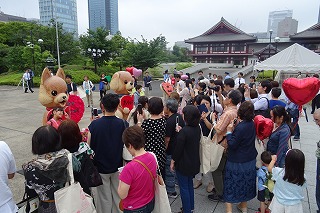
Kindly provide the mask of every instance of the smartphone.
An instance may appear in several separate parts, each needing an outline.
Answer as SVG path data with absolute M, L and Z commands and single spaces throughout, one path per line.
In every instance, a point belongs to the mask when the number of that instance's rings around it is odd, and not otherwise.
M 237 122 L 237 118 L 235 118 L 233 122 L 233 123 L 235 126 Z
M 98 109 L 97 108 L 93 108 L 92 111 L 92 116 L 98 116 Z
M 179 126 L 179 116 L 176 116 L 176 126 Z
M 202 105 L 197 106 L 201 114 L 203 113 L 201 112 L 203 112 L 207 113 L 208 111 L 207 106 L 206 108 L 205 104 L 200 104 Z

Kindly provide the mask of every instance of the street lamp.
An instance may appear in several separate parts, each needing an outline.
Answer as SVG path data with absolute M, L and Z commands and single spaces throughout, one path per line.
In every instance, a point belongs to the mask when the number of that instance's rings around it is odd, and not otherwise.
M 270 36 L 269 45 L 269 59 L 271 55 L 270 51 L 271 47 L 271 39 L 273 31 L 271 28 L 269 31 Z
M 105 51 L 103 48 L 102 50 L 93 48 L 88 48 L 87 51 L 92 54 L 92 58 L 94 59 L 95 71 L 96 74 L 97 72 L 97 59 L 101 57 L 105 52 Z
M 34 50 L 33 38 L 32 31 L 30 31 L 31 39 L 31 43 L 29 40 L 26 44 L 28 45 L 26 46 L 32 49 L 32 60 L 33 68 L 34 72 L 36 70 L 35 65 Z M 42 39 L 38 39 L 38 43 L 40 44 L 44 42 L 43 41 Z
M 275 37 L 274 39 L 276 50 L 275 50 L 277 54 L 277 46 L 280 41 L 280 38 L 279 37 Z

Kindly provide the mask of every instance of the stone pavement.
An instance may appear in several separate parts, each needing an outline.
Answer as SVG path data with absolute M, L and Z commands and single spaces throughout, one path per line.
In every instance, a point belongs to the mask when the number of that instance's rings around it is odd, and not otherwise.
M 42 118 L 45 108 L 38 102 L 38 88 L 35 88 L 35 93 L 23 93 L 22 88 L 17 89 L 12 86 L 0 86 L 0 92 L 2 100 L 2 104 L 0 104 L 0 139 L 6 142 L 10 147 L 15 157 L 16 161 L 17 169 L 21 169 L 21 165 L 33 158 L 31 151 L 31 138 L 33 133 L 41 124 Z M 305 213 L 315 213 L 317 208 L 315 198 L 316 157 L 315 156 L 316 143 L 319 139 L 320 129 L 316 126 L 310 113 L 310 107 L 308 111 L 309 122 L 307 122 L 303 116 L 300 120 L 301 136 L 301 141 L 292 141 L 294 148 L 298 148 L 302 150 L 306 157 L 306 167 L 305 172 L 308 185 L 305 194 L 303 205 Z M 195 212 L 200 213 L 221 213 L 225 212 L 224 204 L 220 202 L 212 202 L 207 199 L 208 194 L 205 189 L 206 183 L 205 181 L 202 187 L 195 190 Z M 13 192 L 15 201 L 21 201 L 24 191 L 24 177 L 17 173 L 13 180 L 9 180 L 11 188 Z M 86 127 L 90 122 L 90 108 L 86 108 L 84 117 L 79 124 L 80 128 Z M 179 212 L 181 205 L 180 195 L 175 199 L 170 199 L 173 212 Z M 248 203 L 249 213 L 255 212 L 259 206 L 259 202 L 255 199 Z M 94 92 L 94 106 L 98 108 L 99 92 Z M 234 212 L 237 212 L 235 205 Z

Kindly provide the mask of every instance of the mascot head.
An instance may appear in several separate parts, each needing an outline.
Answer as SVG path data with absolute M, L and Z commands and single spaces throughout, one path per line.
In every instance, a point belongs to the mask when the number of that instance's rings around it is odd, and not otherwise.
M 59 68 L 56 75 L 52 77 L 51 73 L 48 68 L 45 68 L 42 73 L 40 86 L 39 91 L 39 95 L 38 99 L 42 105 L 48 108 L 61 107 L 65 107 L 68 100 L 68 95 L 66 94 L 67 88 L 65 80 L 65 74 L 63 70 L 64 69 Z
M 115 91 L 114 92 L 118 94 L 122 94 L 126 95 L 130 94 L 132 90 L 134 87 L 134 80 L 129 72 L 125 71 L 119 71 L 113 74 L 110 84 L 110 88 Z

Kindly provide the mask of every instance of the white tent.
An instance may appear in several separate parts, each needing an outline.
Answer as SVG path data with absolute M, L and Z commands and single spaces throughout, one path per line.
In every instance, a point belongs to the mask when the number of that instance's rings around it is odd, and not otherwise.
M 320 71 L 320 55 L 319 55 L 312 51 L 296 43 L 292 45 L 273 56 L 255 66 L 254 69 L 259 70 L 275 70 L 285 72 L 295 73 L 300 72 L 316 72 Z

